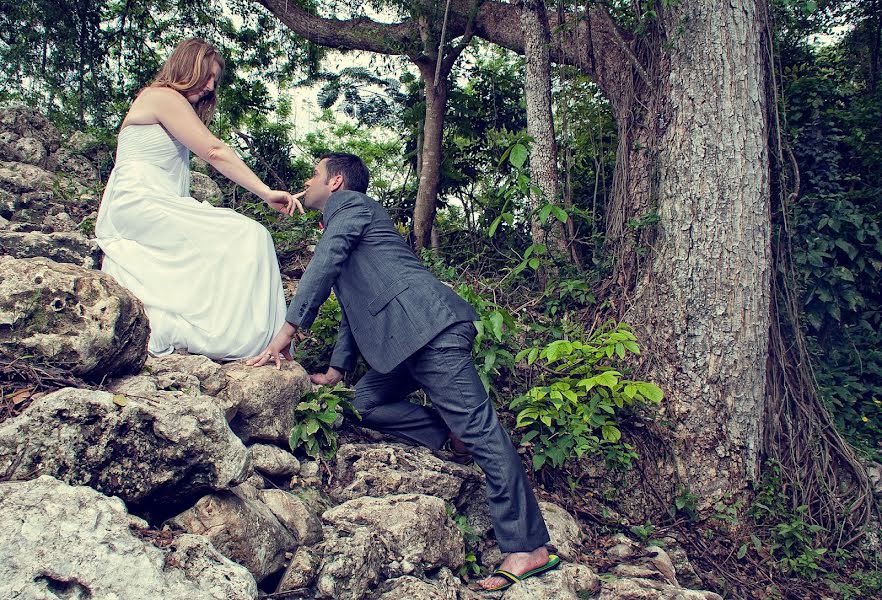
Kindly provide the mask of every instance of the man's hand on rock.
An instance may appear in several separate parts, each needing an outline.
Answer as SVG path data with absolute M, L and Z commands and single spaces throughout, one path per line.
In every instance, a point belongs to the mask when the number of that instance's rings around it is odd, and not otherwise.
M 247 360 L 246 365 L 254 367 L 260 367 L 272 360 L 275 362 L 275 368 L 280 370 L 282 359 L 288 360 L 292 360 L 290 353 L 290 348 L 292 340 L 296 331 L 296 327 L 286 322 L 282 328 L 271 341 L 267 347 L 258 355 Z
M 316 385 L 323 385 L 334 386 L 343 379 L 343 373 L 335 368 L 333 367 L 329 367 L 326 373 L 321 373 L 311 374 L 310 377 L 311 382 Z

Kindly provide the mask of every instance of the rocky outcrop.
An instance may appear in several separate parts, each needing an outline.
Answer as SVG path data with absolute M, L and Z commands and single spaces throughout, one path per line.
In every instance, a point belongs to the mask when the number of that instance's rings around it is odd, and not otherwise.
M 423 573 L 444 566 L 457 568 L 464 563 L 464 549 L 462 535 L 447 512 L 444 501 L 437 497 L 417 494 L 402 494 L 379 498 L 365 497 L 350 500 L 325 512 L 322 516 L 323 522 L 330 528 L 329 537 L 344 537 L 362 528 L 376 535 L 381 549 L 380 563 L 382 571 L 386 577 Z
M 267 441 L 286 444 L 294 424 L 294 411 L 303 392 L 312 387 L 306 372 L 297 362 L 284 362 L 281 370 L 270 368 L 250 368 L 240 361 L 223 366 L 223 372 L 227 379 L 226 387 L 217 395 L 237 408 L 236 415 L 229 423 L 234 432 L 246 443 L 253 440 Z
M 170 526 L 191 533 L 207 537 L 218 550 L 229 558 L 246 567 L 258 581 L 284 568 L 285 553 L 296 546 L 296 540 L 279 522 L 268 508 L 253 497 L 254 490 L 236 489 L 203 497 L 192 508 L 167 521 Z
M 244 480 L 250 473 L 250 454 L 241 442 L 233 435 L 219 410 L 208 397 L 181 398 L 164 391 L 145 396 L 123 396 L 107 392 L 67 388 L 39 398 L 21 416 L 0 424 L 0 477 L 22 479 L 46 473 L 74 485 L 87 485 L 107 495 L 119 496 L 128 503 L 144 506 L 147 502 L 176 504 L 209 491 L 227 489 Z
M 138 535 L 148 524 L 129 515 L 120 499 L 105 497 L 90 488 L 69 486 L 46 475 L 33 481 L 0 483 L 0 502 L 3 517 L 0 521 L 0 598 L 116 598 L 129 600 L 244 600 L 257 598 L 257 586 L 247 570 L 220 555 L 205 538 L 185 535 L 173 539 L 167 548 L 161 549 Z
M 141 302 L 105 273 L 67 264 L 57 263 L 44 258 L 22 259 L 0 257 L 0 352 L 10 356 L 29 356 L 36 362 L 63 368 L 86 379 L 100 379 L 107 375 L 126 373 L 139 370 L 144 363 L 149 332 L 147 319 Z
M 212 204 L 219 204 L 223 199 L 223 194 L 218 184 L 207 175 L 195 171 L 191 173 L 190 195 L 196 200 L 202 202 L 208 202 Z
M 17 258 L 25 258 L 44 257 L 56 262 L 73 264 L 89 269 L 100 268 L 101 252 L 96 242 L 87 238 L 81 234 L 73 232 L 55 232 L 46 234 L 37 232 L 0 232 L 0 253 Z

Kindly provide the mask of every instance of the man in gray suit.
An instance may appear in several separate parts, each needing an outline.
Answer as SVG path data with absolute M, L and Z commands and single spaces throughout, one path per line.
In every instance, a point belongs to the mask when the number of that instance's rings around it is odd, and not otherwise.
M 366 194 L 369 175 L 362 161 L 352 154 L 330 154 L 321 158 L 302 195 L 304 207 L 322 211 L 324 232 L 287 312 L 285 325 L 262 354 L 247 362 L 256 367 L 286 357 L 296 329 L 309 327 L 333 288 L 342 310 L 342 322 L 327 373 L 311 375 L 313 383 L 333 385 L 354 368 L 359 351 L 372 369 L 357 383 L 354 403 L 362 418 L 361 425 L 394 435 L 437 450 L 450 438 L 468 450 L 486 475 L 487 494 L 495 532 L 501 551 L 509 553 L 499 570 L 481 583 L 485 589 L 502 589 L 524 577 L 538 574 L 556 566 L 559 560 L 547 551 L 549 536 L 520 458 L 501 424 L 474 367 L 471 353 L 477 316 L 471 306 L 429 272 L 412 252 L 383 208 Z M 430 409 L 407 401 L 406 396 L 417 389 L 424 389 L 433 403 Z

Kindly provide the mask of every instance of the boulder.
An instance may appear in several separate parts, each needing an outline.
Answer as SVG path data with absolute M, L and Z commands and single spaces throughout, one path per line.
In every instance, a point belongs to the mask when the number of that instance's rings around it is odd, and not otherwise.
M 340 535 L 362 528 L 377 534 L 384 549 L 382 560 L 383 572 L 388 578 L 408 574 L 419 574 L 443 566 L 456 568 L 464 564 L 465 553 L 462 534 L 447 512 L 445 502 L 437 497 L 415 494 L 403 494 L 379 498 L 365 497 L 350 500 L 325 512 L 322 516 L 322 521 Z
M 47 233 L 29 232 L 0 232 L 0 253 L 21 259 L 25 258 L 44 257 L 59 263 L 67 263 L 81 266 L 87 269 L 95 269 L 100 266 L 101 256 L 101 251 L 96 242 L 87 238 L 81 234 L 72 232 Z
M 83 378 L 101 380 L 105 375 L 124 374 L 140 370 L 145 361 L 149 331 L 148 321 L 141 302 L 112 278 L 104 273 L 43 258 L 19 259 L 0 257 L 0 352 L 12 356 L 30 356 L 35 362 L 63 368 Z
M 51 123 L 37 108 L 21 104 L 5 105 L 0 110 L 0 130 L 3 134 L 3 141 L 11 143 L 22 137 L 36 139 L 44 146 L 47 152 L 53 152 L 61 146 L 61 136 Z
M 0 477 L 23 479 L 47 473 L 74 485 L 88 485 L 108 495 L 117 495 L 130 504 L 167 503 L 176 504 L 209 491 L 227 489 L 244 480 L 250 473 L 250 453 L 232 433 L 219 410 L 208 397 L 180 398 L 164 391 L 142 396 L 123 396 L 101 391 L 66 388 L 37 399 L 19 416 L 0 423 Z
M 294 553 L 287 568 L 279 582 L 275 592 L 303 591 L 309 588 L 312 584 L 317 576 L 320 565 L 320 558 L 313 549 L 306 547 L 300 547 Z
M 73 178 L 81 187 L 96 186 L 100 184 L 98 169 L 94 163 L 87 158 L 71 148 L 66 147 L 62 147 L 46 159 L 46 166 L 50 171 L 63 173 L 69 178 Z
M 551 540 L 550 544 L 554 547 L 556 553 L 565 561 L 575 561 L 580 559 L 583 535 L 578 522 L 563 509 L 549 502 L 540 501 L 539 505 L 547 526 Z
M 245 442 L 260 440 L 286 444 L 294 424 L 294 412 L 302 394 L 312 387 L 306 372 L 297 362 L 284 361 L 280 371 L 270 367 L 255 368 L 249 367 L 243 362 L 235 362 L 221 367 L 227 380 L 226 386 L 217 396 L 237 408 L 237 412 L 230 425 L 234 432 Z
M 421 494 L 438 497 L 453 504 L 460 509 L 471 503 L 487 504 L 483 492 L 483 478 L 475 470 L 438 458 L 427 448 L 394 443 L 372 444 L 341 444 L 335 458 L 333 482 L 328 494 L 339 502 L 366 496 L 385 496 L 395 494 Z
M 312 511 L 308 504 L 294 494 L 278 489 L 262 489 L 257 492 L 257 498 L 264 503 L 279 521 L 293 536 L 297 545 L 314 545 L 322 540 L 322 524 L 318 515 Z
M 384 558 L 387 551 L 377 532 L 372 531 L 365 527 L 358 527 L 349 532 L 332 529 L 318 548 L 323 555 L 321 567 L 316 579 L 313 597 L 321 599 L 346 600 L 361 600 L 369 590 L 374 589 L 381 576 Z
M 412 576 L 405 576 L 385 581 L 380 587 L 378 600 L 482 600 L 489 596 L 471 590 L 461 584 L 460 580 L 448 568 L 441 568 L 435 576 L 427 580 L 420 579 Z
M 0 161 L 0 188 L 15 194 L 22 194 L 28 192 L 52 192 L 57 180 L 53 174 L 37 166 L 23 163 L 15 162 Z
M 33 165 L 41 166 L 45 165 L 47 154 L 47 149 L 39 139 L 32 137 L 21 137 L 9 144 L 10 156 L 16 161 Z
M 211 204 L 219 204 L 223 199 L 223 194 L 218 184 L 207 175 L 197 172 L 191 172 L 190 196 L 200 202 L 207 202 Z
M 246 567 L 258 581 L 284 568 L 286 551 L 296 546 L 296 540 L 279 522 L 266 506 L 260 502 L 246 497 L 242 490 L 238 489 L 204 496 L 191 508 L 166 522 L 168 526 L 208 537 L 214 546 L 225 556 Z
M 186 535 L 175 538 L 167 549 L 161 549 L 136 534 L 146 526 L 144 522 L 127 514 L 124 504 L 117 498 L 108 498 L 89 488 L 69 486 L 47 475 L 32 481 L 0 483 L 0 501 L 3 517 L 0 521 L 0 598 L 95 598 L 135 600 L 241 600 L 257 598 L 257 586 L 247 570 L 220 555 L 205 538 Z
M 255 470 L 272 477 L 279 477 L 290 476 L 300 471 L 300 463 L 294 455 L 274 445 L 260 444 L 253 444 L 250 449 Z
M 578 600 L 596 592 L 600 587 L 600 579 L 594 571 L 585 565 L 565 563 L 555 570 L 534 577 L 528 578 L 508 589 L 502 597 L 506 600 L 524 600 L 545 599 L 566 600 Z
M 714 592 L 681 588 L 664 582 L 646 578 L 628 577 L 605 578 L 598 600 L 645 600 L 649 598 L 656 600 L 722 600 L 722 597 Z

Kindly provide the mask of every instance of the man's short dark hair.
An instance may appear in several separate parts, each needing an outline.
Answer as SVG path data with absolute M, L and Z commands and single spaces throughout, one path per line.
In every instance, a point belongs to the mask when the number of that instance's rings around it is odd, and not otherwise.
M 362 193 L 366 193 L 368 186 L 370 175 L 364 163 L 358 156 L 347 153 L 328 153 L 321 156 L 319 160 L 326 160 L 326 171 L 328 179 L 336 175 L 342 175 L 344 180 L 343 187 L 345 189 Z

